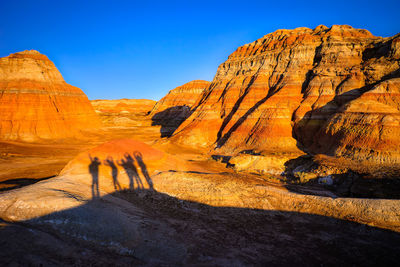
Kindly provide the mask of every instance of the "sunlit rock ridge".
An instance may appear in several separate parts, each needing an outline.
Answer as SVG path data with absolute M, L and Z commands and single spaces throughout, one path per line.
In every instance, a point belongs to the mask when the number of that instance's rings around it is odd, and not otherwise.
M 321 153 L 353 159 L 372 161 L 376 163 L 400 163 L 400 34 L 388 38 L 376 37 L 366 30 L 353 28 L 346 25 L 335 25 L 329 28 L 322 25 L 314 29 L 304 28 L 297 28 L 293 30 L 277 30 L 251 43 L 240 47 L 220 65 L 212 82 L 192 108 L 190 117 L 182 123 L 173 136 L 175 141 L 194 146 L 207 146 L 215 149 L 222 153 L 231 154 L 245 150 L 291 152 L 302 150 L 309 153 Z
M 185 119 L 191 115 L 191 110 L 203 93 L 206 88 L 210 85 L 210 82 L 202 80 L 193 80 L 169 91 L 168 94 L 158 101 L 154 106 L 150 114 L 154 125 L 161 125 L 162 136 L 170 136 L 175 130 Z
M 7 57 L 0 58 L 0 114 L 2 115 L 0 119 L 0 139 L 5 140 L 35 141 L 42 139 L 56 139 L 76 136 L 82 130 L 86 130 L 96 128 L 100 126 L 100 122 L 91 105 L 86 95 L 78 88 L 70 85 L 65 82 L 62 76 L 55 66 L 46 56 L 39 53 L 38 51 L 31 50 L 12 54 Z
M 195 103 L 198 98 L 203 92 L 210 84 L 210 82 L 202 80 L 193 80 L 168 92 L 168 94 L 159 101 L 157 103 L 153 108 L 151 113 L 154 114 L 162 111 L 171 107 L 182 106 L 192 107 Z

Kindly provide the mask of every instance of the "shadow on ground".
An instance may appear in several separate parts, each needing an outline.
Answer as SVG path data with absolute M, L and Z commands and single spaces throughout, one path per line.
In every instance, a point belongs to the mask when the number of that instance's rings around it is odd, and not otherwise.
M 0 239 L 0 262 L 3 266 L 12 265 L 61 265 L 65 264 L 84 265 L 157 265 L 170 266 L 185 265 L 242 266 L 291 265 L 295 264 L 308 265 L 358 265 L 365 266 L 380 265 L 395 266 L 400 259 L 400 237 L 398 233 L 355 223 L 322 216 L 292 212 L 273 211 L 230 207 L 215 207 L 179 199 L 153 190 L 137 189 L 122 191 L 83 203 L 78 207 L 58 212 L 23 222 L 1 222 Z

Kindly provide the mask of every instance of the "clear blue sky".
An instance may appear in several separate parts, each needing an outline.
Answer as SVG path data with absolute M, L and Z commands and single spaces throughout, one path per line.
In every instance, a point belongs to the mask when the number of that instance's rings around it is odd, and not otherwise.
M 171 89 L 191 80 L 197 79 L 212 80 L 218 66 L 239 46 L 253 41 L 269 33 L 282 28 L 290 29 L 304 26 L 313 28 L 320 24 L 328 26 L 335 24 L 348 24 L 354 27 L 367 29 L 375 35 L 387 37 L 400 32 L 400 1 L 350 1 L 263 1 L 139 1 L 102 1 L 68 0 L 36 1 L 0 0 L 0 58 L 15 52 L 30 49 L 35 49 L 48 56 L 56 65 L 68 83 L 79 87 L 92 99 L 145 98 L 157 100 L 163 96 Z

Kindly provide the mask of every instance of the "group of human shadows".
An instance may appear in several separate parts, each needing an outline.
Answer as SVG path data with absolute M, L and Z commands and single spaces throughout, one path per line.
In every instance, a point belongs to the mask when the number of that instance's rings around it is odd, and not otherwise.
M 128 153 L 125 153 L 123 158 L 119 160 L 115 160 L 109 155 L 103 162 L 103 164 L 110 167 L 114 188 L 117 192 L 123 190 L 118 180 L 118 174 L 119 172 L 117 166 L 118 165 L 123 167 L 128 177 L 129 181 L 129 190 L 135 190 L 135 183 L 136 185 L 136 189 L 143 189 L 145 188 L 141 179 L 138 172 L 135 162 L 137 163 L 148 185 L 148 190 L 154 190 L 152 181 L 148 173 L 147 168 L 143 160 L 143 155 L 137 151 L 132 153 L 133 157 Z M 99 167 L 102 163 L 98 157 L 92 157 L 89 153 L 89 157 L 91 162 L 89 165 L 89 172 L 92 176 L 92 186 L 91 186 L 93 198 L 100 198 L 99 187 Z

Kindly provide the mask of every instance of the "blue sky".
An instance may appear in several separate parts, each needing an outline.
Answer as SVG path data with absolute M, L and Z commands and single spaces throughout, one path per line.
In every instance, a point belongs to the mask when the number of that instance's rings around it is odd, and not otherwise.
M 0 58 L 15 52 L 30 49 L 35 49 L 48 56 L 56 65 L 67 82 L 80 88 L 92 99 L 144 98 L 158 100 L 170 90 L 186 82 L 196 79 L 212 80 L 218 66 L 239 46 L 253 41 L 278 29 L 290 29 L 303 26 L 313 28 L 319 25 L 348 24 L 354 27 L 367 29 L 375 35 L 387 37 L 400 32 L 400 21 L 399 17 L 400 1 L 272 1 L 186 1 L 73 1 L 34 1 L 0 0 Z

